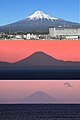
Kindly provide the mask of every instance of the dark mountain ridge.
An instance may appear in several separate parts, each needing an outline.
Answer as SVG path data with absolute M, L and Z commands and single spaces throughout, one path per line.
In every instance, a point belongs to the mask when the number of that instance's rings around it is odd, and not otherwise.
M 0 62 L 0 67 L 70 67 L 71 66 L 76 67 L 80 67 L 80 62 L 67 61 L 59 60 L 54 58 L 49 55 L 46 54 L 46 53 L 39 51 L 40 52 L 36 52 L 31 55 L 28 57 L 19 61 L 14 63 Z

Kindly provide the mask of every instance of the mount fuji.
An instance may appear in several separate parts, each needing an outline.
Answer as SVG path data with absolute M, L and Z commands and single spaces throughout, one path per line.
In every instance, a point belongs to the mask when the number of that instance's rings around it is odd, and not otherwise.
M 1 81 L 3 79 L 9 80 L 13 79 L 13 80 L 17 79 L 22 80 L 20 79 L 29 80 L 39 80 L 37 79 L 41 80 L 45 79 L 48 80 L 53 79 L 51 80 L 59 79 L 57 80 L 61 79 L 59 80 L 70 79 L 74 80 L 76 79 L 80 80 L 80 63 L 79 61 L 75 62 L 77 61 L 72 62 L 74 61 L 67 61 L 59 60 L 43 52 L 39 51 L 40 52 L 36 52 L 29 56 L 17 62 L 13 63 L 4 62 L 0 62 L 0 77 Z
M 40 67 L 41 69 L 41 66 L 43 70 L 44 67 L 54 67 L 52 68 L 58 67 L 62 67 L 60 68 L 65 67 L 63 68 L 70 67 L 80 67 L 80 62 L 78 61 L 67 61 L 59 60 L 55 58 L 54 58 L 51 56 L 41 51 L 38 51 L 29 56 L 23 59 L 22 59 L 19 61 L 12 63 L 4 62 L 0 62 L 0 66 L 1 70 L 3 68 L 10 68 L 8 67 L 13 68 L 22 68 L 20 69 L 30 67 L 35 67 L 39 68 Z
M 50 95 L 49 95 L 46 93 L 42 91 L 38 91 L 31 94 L 31 95 L 23 99 L 21 102 L 26 103 L 56 103 L 63 102 L 63 101 L 55 97 L 53 97 Z
M 65 26 L 70 26 L 68 27 L 72 26 L 76 26 L 76 27 L 80 26 L 80 24 L 78 23 L 67 21 L 63 19 L 55 17 L 51 17 L 50 15 L 43 13 L 45 12 L 40 11 L 36 11 L 36 12 L 29 16 L 24 19 L 21 20 L 14 23 L 8 24 L 9 25 L 0 26 L 0 32 L 9 32 L 9 28 L 10 30 L 10 32 L 25 32 L 40 33 L 44 33 L 42 32 L 47 33 L 48 33 L 49 27 L 52 26 L 64 26 L 65 23 Z

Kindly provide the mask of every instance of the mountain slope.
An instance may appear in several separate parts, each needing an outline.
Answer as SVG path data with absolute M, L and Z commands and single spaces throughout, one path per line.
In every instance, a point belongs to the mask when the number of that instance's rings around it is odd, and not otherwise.
M 15 63 L 13 64 L 20 65 L 27 66 L 25 65 L 30 66 L 50 66 L 54 63 L 56 66 L 55 62 L 56 64 L 57 61 L 58 60 L 50 56 L 43 52 L 39 51 L 40 52 L 36 52 L 31 55 L 28 57 L 22 60 Z
M 65 24 L 65 26 L 76 26 L 76 27 L 80 26 L 80 24 L 78 23 L 76 23 L 68 21 L 54 17 L 52 17 L 46 14 L 41 11 L 36 11 L 35 13 L 27 17 L 26 18 L 14 23 L 8 25 L 0 26 L 0 32 L 9 32 L 9 28 L 10 28 L 10 32 L 17 32 L 17 31 L 21 32 L 19 31 L 24 32 L 36 32 L 40 33 L 47 32 L 48 34 L 49 27 L 52 26 L 64 26 L 64 22 Z
M 35 92 L 29 96 L 23 99 L 23 102 L 30 103 L 51 103 L 58 102 L 62 102 L 62 101 L 56 98 L 49 95 L 42 91 L 38 91 L 36 92 Z
M 48 67 L 52 66 L 50 67 L 54 66 L 52 67 L 59 66 L 80 66 L 80 62 L 79 62 L 65 61 L 56 59 L 45 53 L 40 51 L 34 53 L 33 54 L 26 58 L 22 60 L 15 63 L 14 64 L 14 65 L 19 66 L 42 66 L 40 67 L 46 66 L 50 66 Z

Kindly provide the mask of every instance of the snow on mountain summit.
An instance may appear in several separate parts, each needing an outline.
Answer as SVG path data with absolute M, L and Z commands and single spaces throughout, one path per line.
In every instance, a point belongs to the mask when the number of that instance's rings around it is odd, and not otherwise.
M 36 11 L 35 13 L 28 17 L 30 20 L 35 19 L 45 19 L 52 20 L 57 19 L 59 18 L 52 17 L 47 14 L 43 13 L 45 12 L 40 11 Z

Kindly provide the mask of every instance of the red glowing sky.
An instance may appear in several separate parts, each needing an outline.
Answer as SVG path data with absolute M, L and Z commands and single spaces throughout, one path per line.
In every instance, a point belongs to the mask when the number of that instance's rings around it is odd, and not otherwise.
M 0 61 L 4 61 L 13 62 L 19 61 L 19 60 L 24 58 L 28 56 L 37 51 L 42 51 L 58 59 L 65 60 L 65 61 L 67 60 L 76 61 L 80 61 L 80 41 L 74 40 L 60 40 L 62 41 L 58 40 L 0 40 Z

